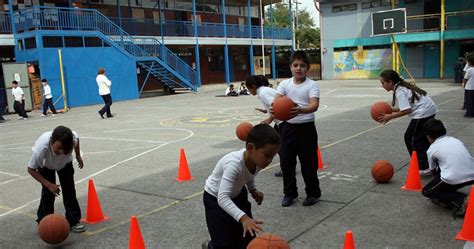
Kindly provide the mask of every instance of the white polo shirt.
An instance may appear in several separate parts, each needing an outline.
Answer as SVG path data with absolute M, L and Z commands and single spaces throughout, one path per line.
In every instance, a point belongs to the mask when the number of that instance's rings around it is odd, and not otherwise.
M 43 94 L 45 98 L 45 99 L 49 99 L 53 98 L 52 94 L 51 93 L 51 89 L 49 85 L 44 85 L 46 86 L 43 86 L 44 93 Z
M 474 67 L 469 67 L 466 72 L 465 76 L 464 77 L 467 81 L 464 89 L 467 90 L 474 90 Z
M 270 107 L 273 102 L 274 98 L 276 94 L 276 90 L 272 88 L 263 86 L 261 87 L 259 87 L 256 92 L 258 97 L 264 106 L 264 107 L 268 112 Z M 281 121 L 277 119 L 274 119 L 274 121 L 278 126 L 281 122 Z
M 15 87 L 17 88 L 12 88 L 12 95 L 14 96 L 14 100 L 17 101 L 22 101 L 23 99 L 24 92 L 23 91 L 20 86 Z
M 98 74 L 96 78 L 96 81 L 99 88 L 99 95 L 105 95 L 110 94 L 110 88 L 112 83 L 106 76 L 102 74 Z
M 437 108 L 433 100 L 427 95 L 423 96 L 424 95 L 418 95 L 420 100 L 415 100 L 414 103 L 411 103 L 412 95 L 412 91 L 406 87 L 400 86 L 396 88 L 395 96 L 398 104 L 400 111 L 402 111 L 409 109 L 413 110 L 409 115 L 414 119 L 419 119 L 428 117 L 433 115 L 437 113 Z
M 42 134 L 37 140 L 32 150 L 32 156 L 28 163 L 28 167 L 34 169 L 42 168 L 46 168 L 57 171 L 62 169 L 68 163 L 72 162 L 73 160 L 72 152 L 66 155 L 63 154 L 61 155 L 54 154 L 54 153 L 50 145 L 50 140 L 53 132 L 51 131 Z M 77 132 L 73 131 L 74 148 L 77 146 L 79 137 Z
M 431 145 L 427 151 L 429 166 L 432 170 L 438 166 L 441 171 L 441 180 L 449 184 L 460 184 L 469 181 L 474 180 L 474 159 L 464 145 L 460 140 L 450 136 L 442 136 L 435 140 Z
M 240 194 L 242 187 L 246 185 L 249 191 L 255 190 L 254 176 L 255 177 L 260 169 L 258 167 L 256 173 L 252 175 L 245 164 L 244 155 L 245 149 L 241 149 L 241 150 L 229 153 L 219 160 L 212 173 L 207 179 L 205 185 L 205 191 L 211 195 L 217 198 L 218 205 L 238 222 L 245 213 L 240 209 L 239 209 L 231 199 L 236 197 Z
M 300 107 L 304 107 L 308 106 L 310 102 L 310 98 L 315 97 L 320 98 L 320 88 L 318 83 L 308 78 L 304 82 L 300 84 L 294 84 L 294 77 L 291 78 L 283 81 L 279 85 L 277 91 L 278 94 L 289 97 L 295 103 Z M 315 116 L 314 112 L 312 113 L 299 114 L 286 122 L 296 124 L 301 123 L 314 122 Z

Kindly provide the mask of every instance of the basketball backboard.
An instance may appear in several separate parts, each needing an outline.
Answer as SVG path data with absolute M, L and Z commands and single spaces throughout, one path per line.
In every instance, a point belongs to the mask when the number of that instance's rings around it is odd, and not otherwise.
M 376 36 L 383 35 L 401 33 L 407 33 L 406 22 L 406 9 L 404 8 L 382 11 L 372 13 L 372 36 Z

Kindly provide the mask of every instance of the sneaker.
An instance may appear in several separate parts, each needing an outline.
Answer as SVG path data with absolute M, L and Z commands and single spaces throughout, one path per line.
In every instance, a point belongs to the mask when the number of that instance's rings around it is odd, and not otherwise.
M 311 206 L 315 204 L 319 201 L 319 198 L 313 197 L 306 197 L 304 201 L 303 202 L 303 206 Z
M 282 206 L 284 207 L 288 207 L 292 205 L 294 201 L 295 198 L 289 197 L 290 196 L 285 196 L 282 201 Z
M 282 171 L 281 170 L 277 172 L 273 175 L 276 177 L 282 177 L 283 175 Z
M 431 171 L 430 169 L 427 169 L 423 170 L 419 170 L 420 177 L 421 176 L 429 176 L 431 175 Z
M 440 206 L 444 208 L 448 208 L 449 209 L 453 207 L 451 203 L 446 202 L 436 199 L 430 199 L 433 204 Z
M 77 223 L 77 224 L 71 227 L 71 230 L 76 233 L 81 233 L 86 231 L 86 230 L 85 226 L 79 223 Z
M 202 249 L 208 249 L 209 248 L 209 244 L 210 240 L 207 240 L 203 242 L 202 245 Z
M 26 118 L 23 118 L 23 120 L 28 120 L 28 117 L 24 117 Z
M 465 198 L 462 205 L 458 208 L 456 208 L 454 209 L 453 216 L 459 218 L 464 218 L 466 211 L 468 203 L 468 197 L 465 197 Z
M 41 117 L 46 117 L 48 115 L 42 114 L 41 113 Z

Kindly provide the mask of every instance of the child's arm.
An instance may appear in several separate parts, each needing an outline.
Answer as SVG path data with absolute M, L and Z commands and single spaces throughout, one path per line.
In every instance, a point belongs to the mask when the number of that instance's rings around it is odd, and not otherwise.
M 45 178 L 35 169 L 28 167 L 28 172 L 33 178 L 39 182 L 44 186 L 52 193 L 56 196 L 58 196 L 60 193 L 60 185 L 57 185 L 50 182 Z
M 259 220 L 254 220 L 245 214 L 245 215 L 240 218 L 239 222 L 242 224 L 243 228 L 243 236 L 244 238 L 247 232 L 252 236 L 255 236 L 256 232 L 263 232 L 263 229 L 258 225 L 263 224 L 263 221 Z
M 385 124 L 386 123 L 392 119 L 404 116 L 409 114 L 413 111 L 410 109 L 412 108 L 401 111 L 397 111 L 393 112 L 390 114 L 386 114 L 380 117 L 378 121 Z M 394 109 L 398 109 L 399 110 L 398 108 L 394 108 Z
M 78 137 L 77 139 L 77 145 L 74 149 L 76 156 L 76 158 L 79 164 L 79 168 L 82 169 L 84 166 L 83 160 L 81 156 L 80 147 L 80 141 Z
M 309 105 L 304 107 L 298 106 L 293 107 L 290 113 L 291 115 L 291 117 L 293 117 L 299 114 L 304 113 L 312 113 L 317 111 L 319 107 L 319 98 L 316 97 L 312 97 L 311 96 Z

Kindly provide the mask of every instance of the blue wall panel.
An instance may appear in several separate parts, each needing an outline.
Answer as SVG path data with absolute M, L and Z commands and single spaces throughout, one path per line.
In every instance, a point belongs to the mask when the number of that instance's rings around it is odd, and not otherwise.
M 425 45 L 424 48 L 424 78 L 439 78 L 440 76 L 440 62 L 439 64 L 440 58 L 440 49 L 439 44 L 431 44 L 429 45 Z
M 98 68 L 102 67 L 106 68 L 106 75 L 112 81 L 111 94 L 114 101 L 138 99 L 138 88 L 135 61 L 112 47 L 105 47 L 103 48 L 63 48 L 61 51 L 68 102 L 70 107 L 104 103 L 98 92 L 98 88 L 95 79 L 97 75 Z M 48 79 L 52 89 L 52 93 L 56 101 L 61 96 L 62 91 L 59 64 L 58 49 L 43 49 L 40 64 L 41 77 Z M 61 100 L 55 107 L 61 108 L 64 106 Z

